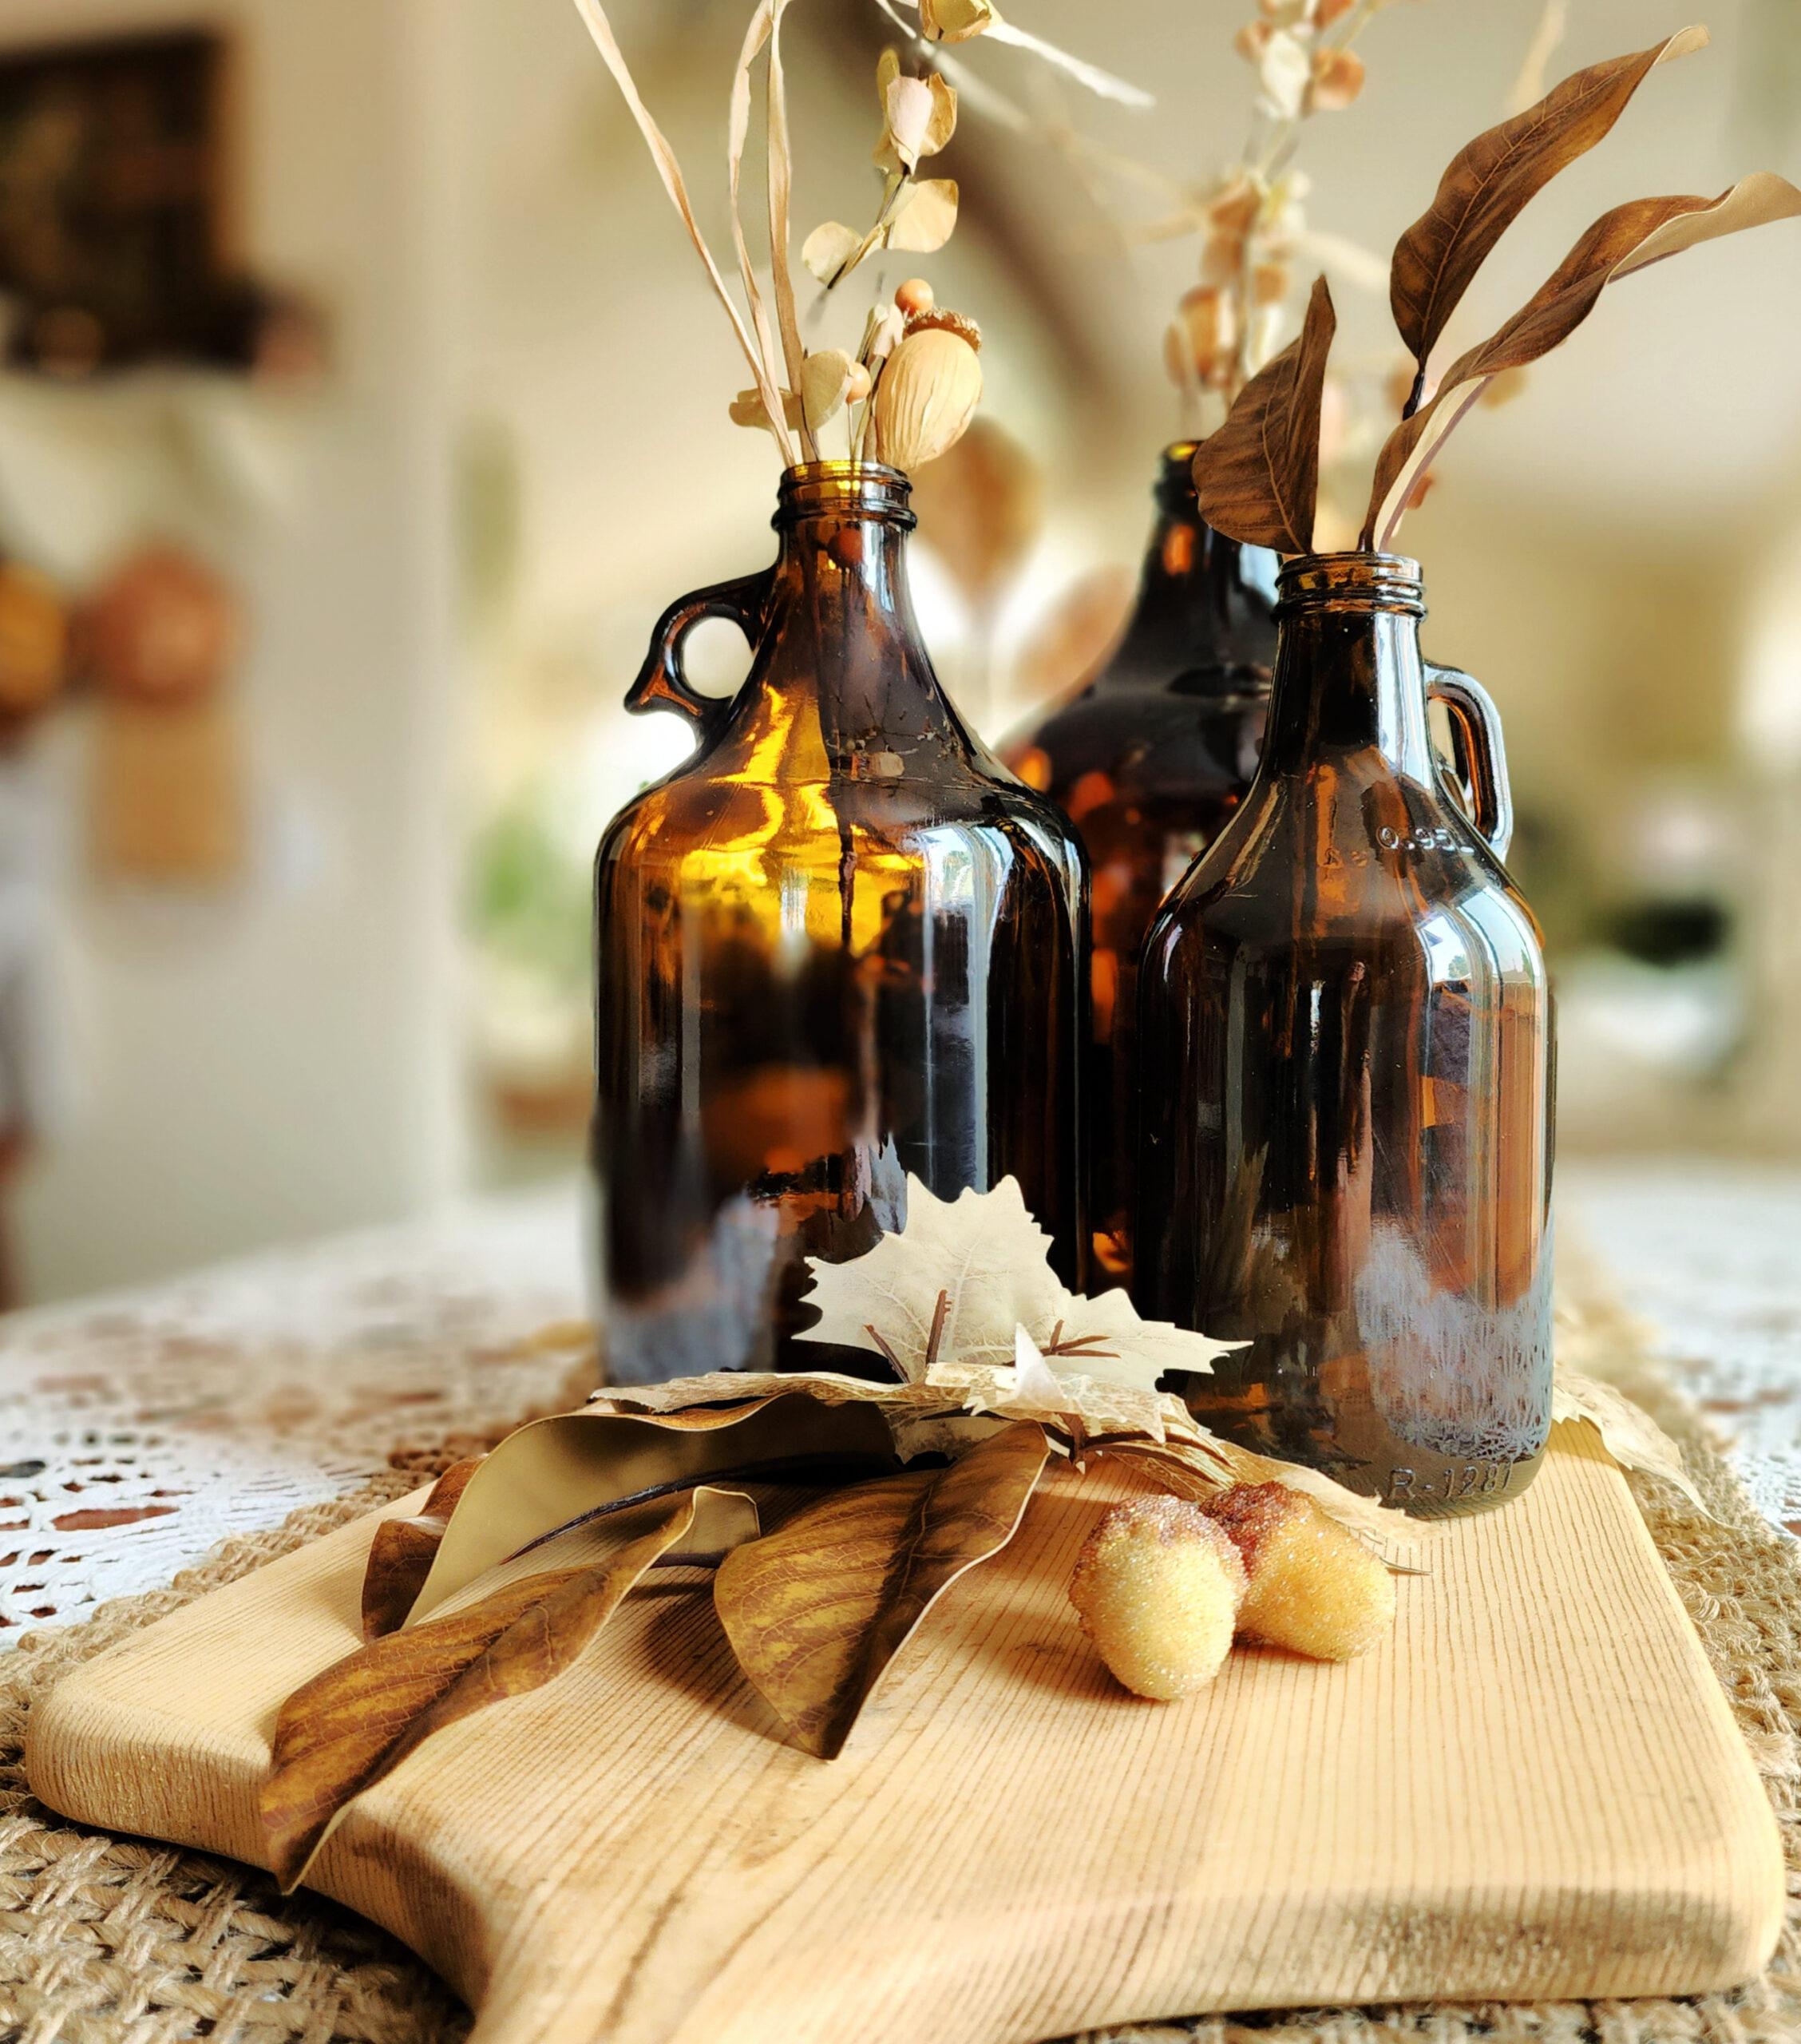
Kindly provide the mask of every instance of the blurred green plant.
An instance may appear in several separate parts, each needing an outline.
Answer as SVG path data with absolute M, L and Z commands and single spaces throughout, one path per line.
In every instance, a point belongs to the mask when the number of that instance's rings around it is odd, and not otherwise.
M 590 966 L 590 882 L 588 865 L 555 826 L 544 788 L 530 785 L 493 814 L 477 834 L 472 851 L 468 890 L 468 924 L 471 935 L 492 957 L 540 978 L 549 992 L 585 997 Z

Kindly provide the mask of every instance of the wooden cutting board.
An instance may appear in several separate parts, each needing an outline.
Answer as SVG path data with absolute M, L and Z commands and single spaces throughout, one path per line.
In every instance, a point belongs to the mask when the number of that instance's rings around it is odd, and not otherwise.
M 798 1754 L 737 1672 L 703 1589 L 667 1582 L 635 1595 L 576 1670 L 441 1735 L 357 1806 L 315 1869 L 319 1887 L 398 1933 L 478 2009 L 484 2044 L 1010 2044 L 1106 2024 L 1213 2010 L 1400 1999 L 1613 1997 L 1701 1991 L 1752 1976 L 1773 1950 L 1785 1893 L 1775 1821 L 1720 1691 L 1621 1480 L 1585 1430 L 1564 1428 L 1530 1491 L 1433 1543 L 1430 1577 L 1403 1578 L 1392 1641 L 1347 1668 L 1245 1651 L 1207 1693 L 1176 1705 L 1142 1703 L 1114 1688 L 1075 1627 L 1064 1597 L 1071 1563 L 1101 1502 L 1134 1480 L 1063 1477 L 1033 1503 L 1015 1546 L 948 1592 L 833 1764 Z M 201 1599 L 72 1674 L 34 1714 L 27 1765 L 36 1793 L 71 1817 L 258 1860 L 257 1790 L 279 1700 L 354 1644 L 366 1519 Z

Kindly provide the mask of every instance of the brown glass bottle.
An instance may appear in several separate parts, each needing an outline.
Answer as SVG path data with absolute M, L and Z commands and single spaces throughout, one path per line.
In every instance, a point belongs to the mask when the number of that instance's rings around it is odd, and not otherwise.
M 681 710 L 699 732 L 695 755 L 619 811 L 602 838 L 596 863 L 597 1093 L 592 1141 L 601 1300 L 613 1376 L 634 1381 L 721 1368 L 866 1367 L 869 1356 L 792 1341 L 817 1316 L 802 1303 L 807 1257 L 848 1258 L 904 1222 L 909 1171 L 943 1198 L 1015 1176 L 1071 1277 L 1080 1234 L 1077 1068 L 1083 878 L 1080 847 L 1053 806 L 1010 776 L 963 725 L 937 683 L 912 615 L 905 572 L 908 482 L 893 469 L 822 462 L 790 470 L 781 484 L 774 568 L 683 599 L 661 619 L 627 707 Z M 729 703 L 697 695 L 680 667 L 685 633 L 707 616 L 738 620 L 754 648 L 749 677 Z
M 1144 937 L 1167 891 L 1217 834 L 1250 785 L 1261 744 L 1276 640 L 1273 610 L 1277 557 L 1223 537 L 1201 518 L 1192 472 L 1196 442 L 1166 449 L 1155 494 L 1157 516 L 1131 619 L 1117 649 L 1075 694 L 1005 742 L 1001 756 L 1029 785 L 1047 792 L 1077 827 L 1091 871 L 1089 1031 L 1084 1059 L 1083 1092 L 1092 1282 L 1097 1286 L 1129 1278 L 1135 1138 L 1137 978 Z
M 1470 679 L 1421 659 L 1422 584 L 1411 561 L 1363 553 L 1294 558 L 1281 572 L 1277 671 L 1264 759 L 1253 787 L 1213 848 L 1172 893 L 1147 940 L 1141 997 L 1142 1103 L 1134 1298 L 1142 1311 L 1249 1345 L 1181 1387 L 1199 1417 L 1245 1444 L 1324 1468 L 1354 1487 L 1428 1515 L 1479 1509 L 1519 1494 L 1536 1468 L 1549 1429 L 1552 1012 L 1538 927 L 1501 864 L 1511 830 L 1504 761 L 1493 706 Z M 1470 799 L 1467 815 L 1428 738 L 1428 696 L 1450 713 Z

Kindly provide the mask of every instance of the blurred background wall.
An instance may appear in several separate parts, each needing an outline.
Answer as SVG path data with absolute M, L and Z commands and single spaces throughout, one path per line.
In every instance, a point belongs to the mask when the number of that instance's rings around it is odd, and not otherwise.
M 217 671 L 154 739 L 211 761 L 214 850 L 172 858 L 116 820 L 142 739 L 120 688 L 85 688 L 31 723 L 20 783 L 37 806 L 57 964 L 42 1123 L 13 1201 L 23 1290 L 46 1298 L 149 1275 L 261 1242 L 422 1210 L 464 1191 L 570 1168 L 586 1103 L 586 860 L 608 813 L 681 755 L 681 731 L 618 709 L 655 613 L 677 593 L 766 559 L 774 454 L 724 417 L 742 368 L 631 128 L 566 0 L 258 0 L 201 10 L 153 0 L 8 0 L 0 31 L 0 221 L 22 188 L 4 63 L 59 45 L 198 26 L 222 37 L 226 65 L 210 186 L 235 327 L 184 362 L 90 360 L 82 334 L 14 330 L 0 387 L 0 558 L 49 580 L 83 630 L 192 569 L 222 616 Z M 1482 677 L 1506 715 L 1522 825 L 1516 867 L 1547 925 L 1563 1004 L 1563 1139 L 1569 1147 L 1801 1153 L 1801 236 L 1778 227 L 1637 279 L 1506 406 L 1469 423 L 1407 537 L 1427 566 L 1432 652 Z M 1005 586 L 982 592 L 922 552 L 915 594 L 946 678 L 993 736 L 1074 671 L 1136 570 L 1158 451 L 1178 425 L 1160 334 L 1195 264 L 1194 242 L 1126 248 L 1118 229 L 1156 204 L 1055 145 L 1061 125 L 1179 180 L 1203 183 L 1240 148 L 1253 85 L 1230 47 L 1242 6 L 1015 0 L 1020 22 L 1156 92 L 1148 114 L 1056 91 L 1015 51 L 973 48 L 968 65 L 1028 113 L 1023 133 L 966 109 L 945 167 L 964 186 L 964 227 L 931 270 L 940 297 L 983 323 L 988 414 L 1040 478 L 1035 537 Z M 1641 192 L 1717 189 L 1759 164 L 1801 176 L 1801 9 L 1794 0 L 1731 0 L 1710 14 L 1716 47 L 1655 77 L 1606 145 L 1542 197 L 1504 244 L 1465 315 L 1470 339 L 1514 308 L 1596 212 Z M 1383 259 L 1461 142 L 1500 115 L 1545 10 L 1542 0 L 1403 0 L 1370 26 L 1363 99 L 1308 132 L 1313 224 Z M 863 210 L 883 20 L 871 0 L 802 0 L 786 30 L 800 160 L 796 228 Z M 724 248 L 722 115 L 743 0 L 617 0 L 614 22 L 685 165 L 715 248 Z M 1572 0 L 1551 76 L 1680 26 L 1664 0 Z M 1380 293 L 1339 287 L 1344 350 L 1379 370 L 1394 352 Z M 744 659 L 722 628 L 709 670 L 726 687 Z

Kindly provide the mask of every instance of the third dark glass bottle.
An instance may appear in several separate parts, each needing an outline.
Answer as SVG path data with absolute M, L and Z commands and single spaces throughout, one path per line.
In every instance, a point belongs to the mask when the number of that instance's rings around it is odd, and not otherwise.
M 1537 925 L 1501 863 L 1511 830 L 1504 762 L 1493 706 L 1468 677 L 1425 663 L 1418 641 L 1424 601 L 1416 564 L 1394 556 L 1299 556 L 1281 572 L 1277 660 L 1268 736 L 1257 779 L 1215 845 L 1170 896 L 1146 945 L 1141 1001 L 1142 1135 L 1134 1297 L 1142 1311 L 1248 1345 L 1182 1388 L 1201 1418 L 1249 1446 L 1324 1468 L 1352 1486 L 1427 1515 L 1476 1510 L 1515 1495 L 1531 1478 L 1548 1435 L 1551 1385 L 1551 1004 Z M 1469 810 L 1429 742 L 1428 697 L 1451 715 Z
M 1081 835 L 1091 867 L 1090 1001 L 1083 1087 L 1090 1235 L 1088 1285 L 1095 1290 L 1129 1278 L 1138 1063 L 1135 1042 L 1138 961 L 1146 933 L 1166 892 L 1219 831 L 1247 790 L 1255 771 L 1267 707 L 1276 635 L 1273 611 L 1277 556 L 1221 537 L 1201 518 L 1192 471 L 1196 442 L 1177 442 L 1165 451 L 1155 495 L 1157 515 L 1130 624 L 1116 649 L 1079 690 L 1004 744 L 1001 756 L 1029 785 L 1050 794 Z

